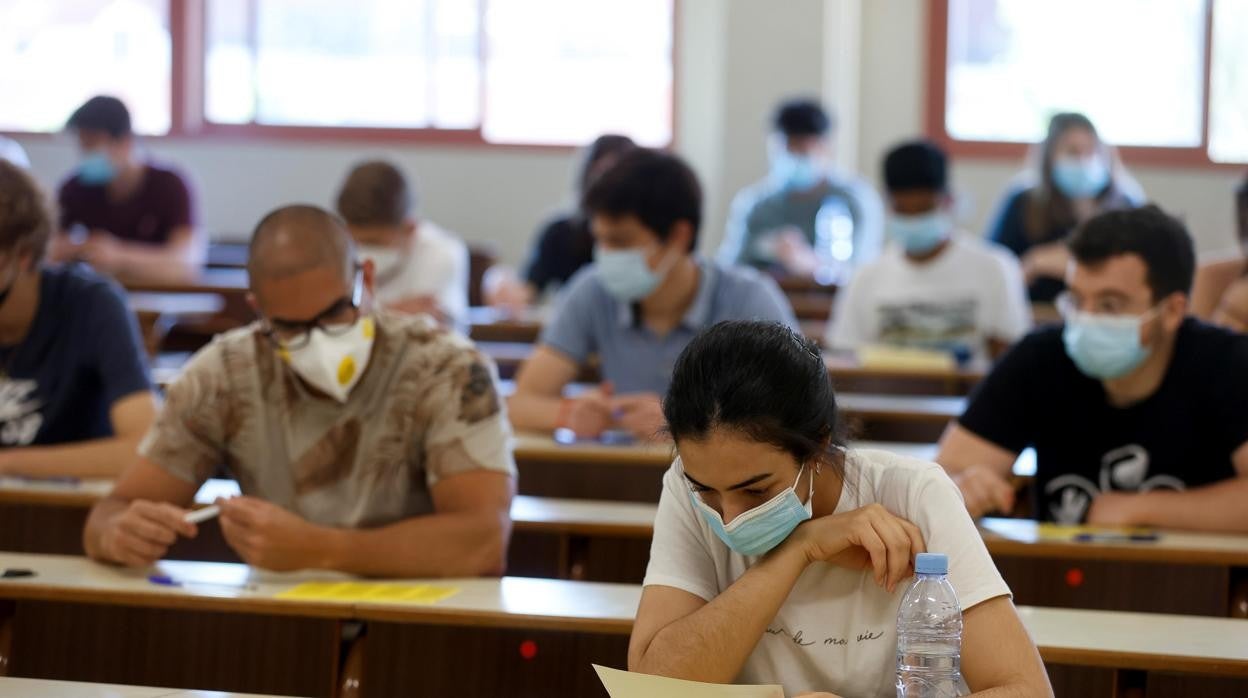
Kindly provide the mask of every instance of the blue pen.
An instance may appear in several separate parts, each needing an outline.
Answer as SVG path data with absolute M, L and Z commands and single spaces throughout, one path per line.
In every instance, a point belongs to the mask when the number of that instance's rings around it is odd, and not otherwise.
M 213 582 L 204 582 L 193 580 L 181 580 L 168 575 L 163 575 L 153 574 L 148 577 L 148 581 L 154 585 L 183 588 L 193 587 L 212 587 L 233 589 L 254 591 L 258 589 L 257 585 L 246 583 L 236 584 Z

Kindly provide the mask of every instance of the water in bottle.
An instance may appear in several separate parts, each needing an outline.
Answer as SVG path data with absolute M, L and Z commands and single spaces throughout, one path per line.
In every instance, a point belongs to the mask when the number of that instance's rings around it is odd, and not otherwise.
M 952 698 L 970 693 L 960 674 L 960 653 L 963 622 L 956 593 L 948 579 L 948 560 L 946 555 L 925 553 L 916 556 L 916 578 L 902 600 L 897 621 L 897 669 L 896 698 Z

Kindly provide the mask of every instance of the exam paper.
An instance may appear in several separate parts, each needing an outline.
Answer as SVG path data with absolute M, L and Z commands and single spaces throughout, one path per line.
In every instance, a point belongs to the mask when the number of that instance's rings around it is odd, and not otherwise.
M 395 603 L 421 605 L 434 604 L 457 593 L 458 589 L 454 587 L 416 584 L 358 582 L 306 582 L 278 594 L 276 598 L 318 601 Z
M 611 698 L 784 698 L 783 690 L 779 685 L 759 686 L 709 684 L 629 672 L 593 665 Z

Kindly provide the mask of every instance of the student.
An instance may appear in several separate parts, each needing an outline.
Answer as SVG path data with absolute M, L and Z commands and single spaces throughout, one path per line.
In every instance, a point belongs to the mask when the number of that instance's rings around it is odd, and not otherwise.
M 1112 150 L 1099 136 L 1093 124 L 1086 116 L 1076 113 L 1060 113 L 1051 118 L 1045 140 L 1040 145 L 1040 170 L 1038 184 L 1010 191 L 988 232 L 988 238 L 1008 248 L 1020 258 L 1032 301 L 1051 303 L 1064 288 L 1062 281 L 1070 257 L 1063 241 L 1076 226 L 1100 212 L 1133 207 L 1141 203 L 1138 188 Z
M 1140 525 L 1192 530 L 1248 532 L 1248 510 L 1243 506 L 1248 484 L 1248 339 L 1186 317 L 1194 264 L 1193 244 L 1183 224 L 1151 205 L 1142 209 L 1104 213 L 1085 224 L 1068 241 L 1073 263 L 1067 278 L 1069 292 L 1058 301 L 1066 326 L 1037 330 L 1014 347 L 976 390 L 964 415 L 943 435 L 938 458 L 960 486 L 972 516 L 1013 509 L 1013 492 L 1006 482 L 1017 454 L 1029 446 L 1037 450 L 1036 517 L 1065 524 Z
M 155 416 L 156 404 L 135 319 L 118 287 L 81 266 L 45 266 L 42 261 L 54 221 L 46 199 L 27 171 L 0 160 L 0 476 L 105 478 L 116 476 L 132 459 L 136 446 Z
M 509 512 L 515 468 L 508 446 L 510 434 L 491 363 L 462 338 L 438 328 L 429 318 L 392 316 L 373 312 L 374 265 L 358 263 L 346 228 L 333 214 L 311 206 L 290 206 L 273 211 L 258 224 L 249 249 L 248 273 L 259 322 L 224 334 L 195 356 L 168 391 L 166 406 L 139 448 L 139 458 L 121 477 L 112 493 L 91 511 L 84 535 L 85 550 L 95 559 L 142 567 L 162 557 L 178 537 L 194 537 L 198 528 L 182 520 L 199 486 L 223 464 L 237 477 L 244 496 L 220 501 L 223 537 L 247 564 L 277 570 L 313 568 L 384 577 L 497 575 L 503 570 L 510 527 Z
M 896 662 L 896 620 L 916 553 L 943 552 L 965 616 L 960 668 L 971 690 L 1012 689 L 1011 696 L 1051 696 L 1044 667 L 1011 602 L 1010 594 L 950 481 L 938 466 L 880 451 L 846 449 L 838 438 L 838 411 L 829 376 L 816 346 L 780 324 L 726 321 L 695 337 L 677 362 L 663 411 L 679 455 L 665 476 L 644 588 L 628 652 L 631 671 L 716 683 L 782 684 L 787 695 L 803 691 L 826 691 L 845 696 L 893 696 Z
M 725 238 L 719 251 L 719 258 L 726 264 L 742 264 L 795 276 L 811 276 L 817 267 L 820 255 L 833 253 L 830 249 L 817 251 L 816 217 L 825 205 L 833 206 L 852 221 L 852 263 L 859 264 L 869 261 L 879 254 L 882 243 L 883 210 L 877 194 L 866 182 L 839 174 L 832 168 L 832 119 L 816 101 L 798 99 L 781 104 L 776 112 L 767 147 L 772 170 L 767 178 L 741 191 L 732 202 Z
M 532 357 L 521 367 L 509 406 L 515 428 L 547 431 L 564 426 L 585 437 L 594 437 L 609 429 L 625 429 L 640 438 L 653 437 L 663 423 L 659 395 L 666 390 L 677 355 L 700 329 L 725 319 L 768 319 L 796 325 L 790 308 L 774 282 L 751 270 L 721 267 L 694 254 L 701 217 L 702 192 L 694 172 L 677 156 L 638 148 L 622 156 L 617 163 L 589 186 L 583 204 L 595 237 L 595 261 L 570 281 Z M 564 400 L 563 390 L 595 353 L 606 381 L 600 388 Z
M 338 212 L 346 222 L 363 260 L 371 260 L 375 265 L 377 301 L 388 310 L 400 313 L 428 313 L 455 328 L 466 331 L 468 319 L 469 252 L 460 239 L 429 220 L 416 218 L 414 196 L 401 172 L 388 162 L 373 161 L 360 164 L 353 169 L 341 187 L 336 200 Z
M 76 172 L 61 185 L 59 197 L 61 231 L 52 242 L 50 255 L 53 261 L 84 260 L 104 273 L 129 276 L 191 278 L 201 269 L 206 255 L 206 238 L 195 229 L 193 197 L 186 182 L 177 172 L 140 158 L 131 128 L 130 114 L 124 104 L 114 97 L 96 96 L 75 110 L 66 126 L 77 135 L 81 158 Z
M 25 151 L 19 143 L 11 139 L 4 136 L 0 136 L 0 160 L 6 160 L 20 167 L 29 169 L 30 165 L 29 159 Z
M 539 231 L 525 268 L 523 281 L 517 278 L 511 269 L 500 267 L 492 268 L 487 276 L 487 301 L 490 305 L 514 311 L 519 311 L 535 302 L 545 294 L 565 285 L 579 270 L 592 262 L 594 241 L 587 216 L 579 210 L 561 214 L 543 225 Z M 576 180 L 576 193 L 578 208 L 590 182 L 612 166 L 623 153 L 637 146 L 628 136 L 608 134 L 599 137 L 585 150 Z
M 1218 260 L 1202 265 L 1196 273 L 1192 294 L 1192 313 L 1198 317 L 1239 332 L 1248 332 L 1248 239 L 1248 175 L 1236 191 L 1236 211 L 1238 238 L 1240 251 L 1231 258 Z
M 953 222 L 952 199 L 948 191 L 946 155 L 936 146 L 923 140 L 898 145 L 884 159 L 884 176 L 892 211 L 885 228 L 892 243 L 880 258 L 857 270 L 847 288 L 838 295 L 827 337 L 827 345 L 851 350 L 870 343 L 948 351 L 961 355 L 996 356 L 1026 332 L 1030 325 L 1030 309 L 1017 260 L 1001 247 L 958 233 Z

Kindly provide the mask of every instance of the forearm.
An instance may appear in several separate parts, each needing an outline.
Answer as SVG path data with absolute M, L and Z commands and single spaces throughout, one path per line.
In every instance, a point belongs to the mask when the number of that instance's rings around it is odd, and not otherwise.
M 1248 478 L 1240 477 L 1234 479 L 1181 492 L 1157 490 L 1136 495 L 1139 499 L 1139 524 L 1164 528 L 1198 531 L 1248 533 L 1248 508 L 1244 507 L 1244 502 L 1248 496 Z
M 540 431 L 549 432 L 558 427 L 562 409 L 563 397 L 518 392 L 507 399 L 508 414 L 513 427 L 518 430 Z
M 119 242 L 118 258 L 121 271 L 128 274 L 140 274 L 154 277 L 180 279 L 192 277 L 202 262 L 201 256 L 195 250 L 194 246 L 187 244 L 174 244 L 158 246 L 127 242 Z
M 140 436 L 119 436 L 63 445 L 27 447 L 11 451 L 11 462 L 4 467 L 4 473 L 32 478 L 45 478 L 68 477 L 83 479 L 115 478 L 134 461 Z
M 507 545 L 511 526 L 508 512 L 482 512 L 443 513 L 417 517 L 376 529 L 329 529 L 326 538 L 326 567 L 354 574 L 382 577 L 452 577 L 500 575 L 505 570 Z
M 784 546 L 748 571 L 725 591 L 693 613 L 668 625 L 658 632 L 638 657 L 630 657 L 630 671 L 712 683 L 729 683 L 734 680 L 807 565 L 804 552 L 790 546 Z

